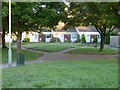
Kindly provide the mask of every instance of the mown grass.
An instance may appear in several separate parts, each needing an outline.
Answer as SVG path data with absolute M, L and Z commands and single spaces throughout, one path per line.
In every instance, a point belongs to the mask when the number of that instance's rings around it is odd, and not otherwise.
M 36 52 L 31 52 L 26 50 L 22 50 L 22 52 L 25 56 L 25 60 L 28 61 L 34 60 L 42 56 L 44 54 Z M 0 54 L 0 57 L 3 57 L 1 58 L 0 59 L 2 62 L 3 63 L 7 63 L 8 61 L 8 49 L 0 49 L 2 52 L 2 54 Z M 15 62 L 17 58 L 16 49 L 12 49 L 12 62 Z
M 118 86 L 118 60 L 113 58 L 106 60 L 101 59 L 97 60 L 84 60 L 76 61 L 77 60 L 68 61 L 70 60 L 51 62 L 45 62 L 34 64 L 24 66 L 20 67 L 15 67 L 11 68 L 3 69 L 3 77 L 2 83 L 3 83 L 2 87 L 5 88 L 117 88 Z
M 73 54 L 117 54 L 118 52 L 118 50 L 113 49 L 109 48 L 105 48 L 104 50 L 100 52 L 99 49 L 100 48 L 76 48 L 78 49 L 71 50 L 66 53 Z
M 82 44 L 80 43 L 27 43 L 23 45 L 24 47 L 28 48 L 35 49 L 48 52 L 55 52 L 63 50 L 70 48 L 74 48 L 79 46 Z

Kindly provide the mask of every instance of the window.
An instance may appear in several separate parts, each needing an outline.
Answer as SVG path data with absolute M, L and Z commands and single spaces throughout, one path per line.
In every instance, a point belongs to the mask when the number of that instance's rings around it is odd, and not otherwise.
M 72 34 L 72 38 L 77 38 L 77 34 Z

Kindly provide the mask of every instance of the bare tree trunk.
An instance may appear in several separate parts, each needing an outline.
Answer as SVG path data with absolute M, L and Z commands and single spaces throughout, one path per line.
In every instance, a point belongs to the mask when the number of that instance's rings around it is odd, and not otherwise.
M 103 51 L 104 47 L 105 35 L 101 34 L 101 38 L 100 47 L 99 51 Z
M 22 53 L 21 50 L 21 40 L 22 32 L 18 32 L 17 41 L 17 51 L 18 55 L 20 53 Z
M 5 29 L 3 29 L 2 36 L 2 48 L 7 48 L 5 44 Z

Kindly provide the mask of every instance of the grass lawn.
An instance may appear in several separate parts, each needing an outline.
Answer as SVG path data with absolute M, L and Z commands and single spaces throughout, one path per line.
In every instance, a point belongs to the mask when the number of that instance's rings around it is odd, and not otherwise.
M 37 52 L 30 52 L 30 51 L 22 50 L 22 53 L 25 55 L 25 60 L 29 61 L 28 60 L 33 60 L 38 58 L 43 55 L 42 53 L 37 53 Z M 1 61 L 2 61 L 2 63 L 7 63 L 8 62 L 8 49 L 1 49 L 2 50 L 2 54 L 0 54 L 0 57 L 2 57 L 2 58 L 0 58 Z M 16 55 L 16 49 L 12 49 L 12 62 L 15 62 L 17 57 Z M 1 55 L 2 55 L 2 56 Z
M 55 52 L 63 50 L 70 48 L 74 48 L 79 46 L 82 44 L 80 43 L 27 43 L 23 45 L 24 47 L 28 48 L 35 49 L 43 51 L 51 52 Z
M 106 48 L 101 52 L 99 52 L 99 48 L 76 48 L 78 49 L 71 50 L 66 53 L 73 54 L 81 54 L 79 53 L 84 54 L 117 54 L 118 52 L 118 50 L 115 50 L 110 48 Z
M 74 60 L 68 61 L 70 60 L 51 62 L 45 62 L 28 65 L 20 67 L 15 67 L 4 69 L 3 70 L 2 75 L 3 73 L 2 87 L 5 88 L 117 88 L 118 86 L 118 60 L 114 58 L 112 58 L 108 60 L 98 59 L 100 60 L 82 60 L 78 61 Z

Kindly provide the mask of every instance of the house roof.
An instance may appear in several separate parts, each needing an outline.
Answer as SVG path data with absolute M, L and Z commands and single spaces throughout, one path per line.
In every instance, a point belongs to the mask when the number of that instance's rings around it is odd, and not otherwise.
M 97 32 L 96 28 L 93 26 L 89 27 L 91 26 L 88 27 L 84 26 L 79 26 L 78 28 L 79 32 Z M 76 32 L 76 29 L 74 28 L 69 28 L 71 29 L 63 30 L 57 29 L 53 32 Z M 43 32 L 52 32 L 49 30 L 43 30 Z
M 76 32 L 76 29 L 74 28 L 70 28 L 72 29 L 67 29 L 67 32 Z
M 74 28 L 70 28 L 72 29 L 62 30 L 58 29 L 53 32 L 76 32 L 76 29 Z
M 78 30 L 81 32 L 97 32 L 96 28 L 92 26 L 93 27 L 89 27 L 81 26 L 77 28 L 79 29 Z
M 48 30 L 46 29 L 41 32 L 51 32 L 51 30 Z

